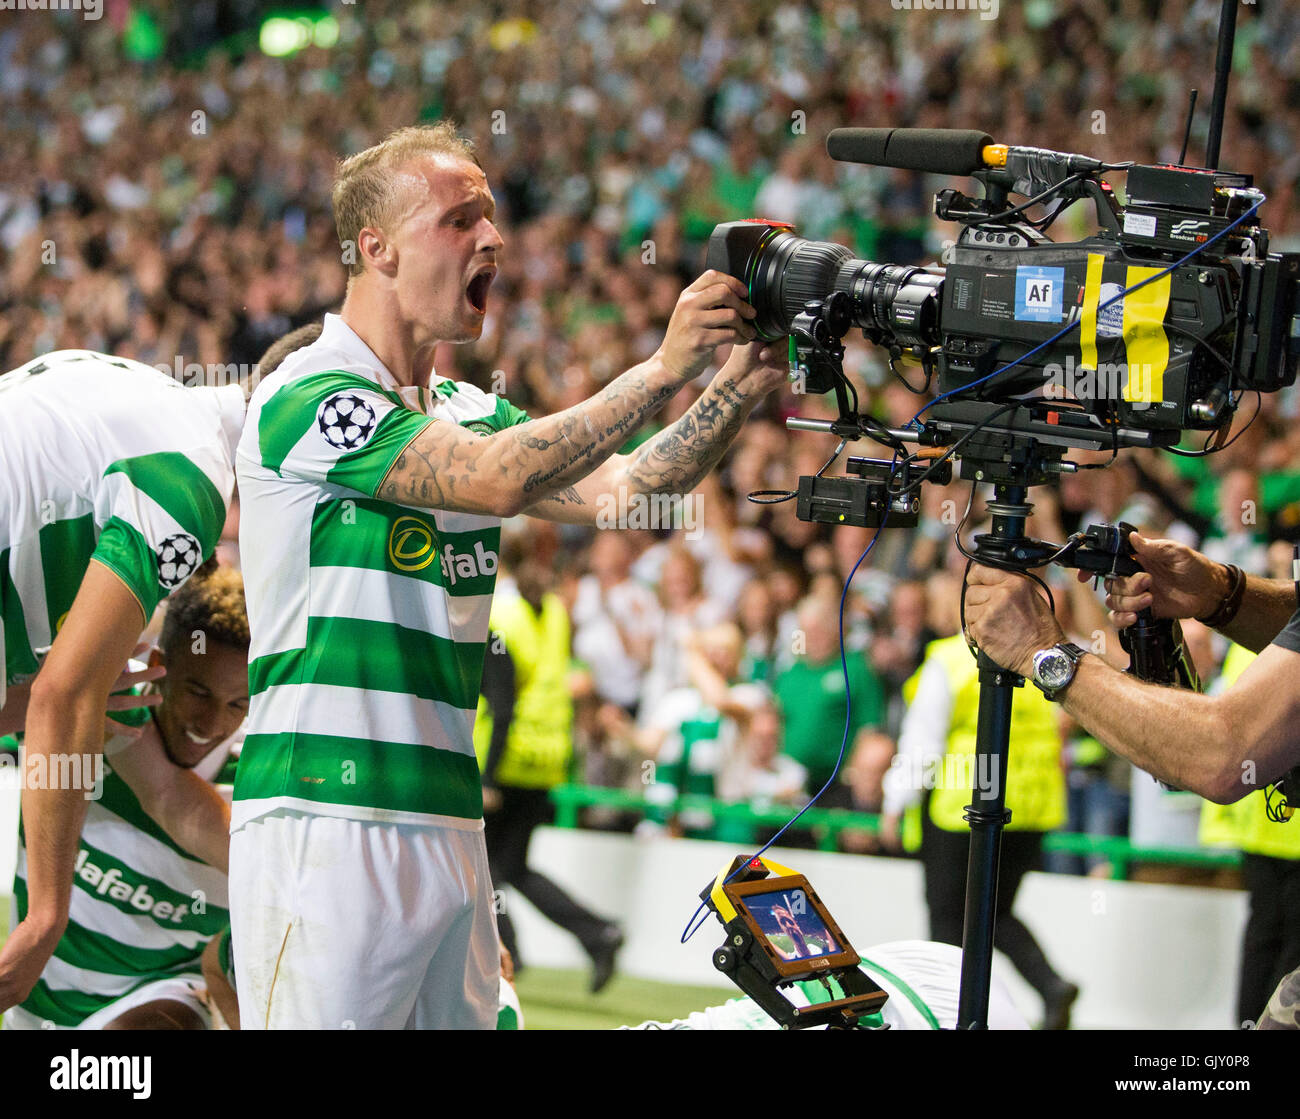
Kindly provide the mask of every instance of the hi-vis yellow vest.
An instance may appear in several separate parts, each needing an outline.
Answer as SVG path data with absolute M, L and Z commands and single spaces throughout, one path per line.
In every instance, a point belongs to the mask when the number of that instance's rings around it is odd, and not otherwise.
M 1220 805 L 1207 801 L 1202 806 L 1199 837 L 1201 844 L 1232 847 L 1248 853 L 1283 858 L 1300 859 L 1300 815 L 1285 823 L 1276 823 L 1267 818 L 1265 793 L 1262 788 L 1232 805 Z M 1248 650 L 1235 644 L 1230 647 L 1221 672 L 1224 685 L 1232 684 L 1256 656 Z
M 502 638 L 515 666 L 516 702 L 505 750 L 494 776 L 498 785 L 525 788 L 549 788 L 564 782 L 572 749 L 573 706 L 568 686 L 570 651 L 570 624 L 565 606 L 555 594 L 544 595 L 538 615 L 521 596 L 497 599 L 492 608 L 490 627 Z M 480 697 L 473 738 L 481 769 L 485 762 L 492 731 L 492 716 L 485 700 Z
M 1007 830 L 1046 831 L 1059 827 L 1066 819 L 1066 786 L 1061 764 L 1062 739 L 1058 727 L 1059 710 L 1031 682 L 1014 691 L 1005 804 L 1013 814 Z M 931 788 L 930 815 L 935 826 L 952 831 L 965 830 L 964 809 L 970 803 L 973 779 L 987 780 L 990 775 L 977 773 L 974 764 L 979 696 L 978 665 L 960 634 L 932 642 L 927 648 L 925 660 L 938 659 L 945 667 L 953 702 L 946 756 L 934 774 L 925 774 L 925 785 Z M 920 670 L 904 686 L 904 697 L 911 703 L 919 682 Z

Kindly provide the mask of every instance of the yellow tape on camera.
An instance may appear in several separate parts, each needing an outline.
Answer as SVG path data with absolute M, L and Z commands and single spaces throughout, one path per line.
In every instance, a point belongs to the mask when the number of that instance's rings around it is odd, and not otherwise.
M 1158 268 L 1131 266 L 1126 271 L 1124 288 L 1127 292 L 1118 302 L 1122 316 L 1120 328 L 1126 349 L 1124 400 L 1131 403 L 1151 403 L 1163 400 L 1163 376 L 1169 361 L 1169 343 L 1163 324 L 1170 297 L 1170 276 L 1166 275 L 1136 291 L 1127 291 L 1163 270 Z M 1080 369 L 1098 370 L 1097 333 L 1104 285 L 1116 292 L 1117 284 L 1103 285 L 1104 256 L 1091 252 L 1088 256 L 1082 305 L 1080 311 Z M 1103 312 L 1111 325 L 1107 330 L 1114 335 L 1115 304 L 1111 303 Z
M 1167 273 L 1136 291 L 1130 291 L 1124 296 L 1122 328 L 1126 347 L 1128 377 L 1124 397 L 1125 401 L 1150 403 L 1163 400 L 1163 376 L 1169 361 L 1169 340 L 1163 325 L 1170 298 L 1171 276 Z M 1130 288 L 1161 272 L 1161 268 L 1130 266 L 1127 271 L 1125 288 Z
M 1104 256 L 1090 252 L 1087 257 L 1087 269 L 1080 325 L 1080 342 L 1081 356 L 1080 367 L 1095 370 L 1097 366 L 1097 350 L 1096 346 L 1097 318 L 1104 261 Z

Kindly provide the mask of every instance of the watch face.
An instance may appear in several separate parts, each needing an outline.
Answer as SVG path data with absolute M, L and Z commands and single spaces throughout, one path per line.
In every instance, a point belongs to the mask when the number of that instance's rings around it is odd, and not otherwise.
M 1066 654 L 1054 649 L 1041 654 L 1035 665 L 1035 675 L 1041 686 L 1050 691 L 1062 687 L 1070 680 L 1073 663 Z

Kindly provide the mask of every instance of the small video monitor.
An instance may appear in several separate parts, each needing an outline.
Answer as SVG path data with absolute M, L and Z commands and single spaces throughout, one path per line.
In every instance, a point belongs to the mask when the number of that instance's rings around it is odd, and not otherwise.
M 724 890 L 751 931 L 783 978 L 794 979 L 847 967 L 856 967 L 860 959 L 802 874 L 726 885 Z

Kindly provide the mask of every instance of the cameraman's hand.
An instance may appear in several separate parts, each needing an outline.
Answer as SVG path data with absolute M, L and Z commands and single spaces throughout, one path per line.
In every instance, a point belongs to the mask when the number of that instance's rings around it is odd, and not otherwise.
M 749 290 L 741 281 L 714 269 L 704 273 L 682 292 L 672 315 L 659 355 L 665 367 L 683 382 L 693 380 L 707 367 L 717 346 L 728 343 L 749 343 L 757 337 L 751 322 L 757 312 L 745 301 Z
M 1212 613 L 1230 590 L 1226 568 L 1185 545 L 1168 539 L 1149 540 L 1135 532 L 1129 537 L 1133 553 L 1145 570 L 1131 576 L 1106 580 L 1107 604 L 1112 622 L 1119 630 L 1136 623 L 1138 610 L 1151 608 L 1156 618 L 1192 618 Z M 1081 582 L 1091 577 L 1080 572 Z
M 977 564 L 971 567 L 967 581 L 965 612 L 967 629 L 979 648 L 998 665 L 1026 677 L 1032 674 L 1034 654 L 1065 640 L 1065 636 L 1055 618 L 1047 601 L 1027 576 Z

